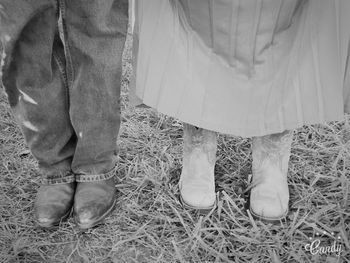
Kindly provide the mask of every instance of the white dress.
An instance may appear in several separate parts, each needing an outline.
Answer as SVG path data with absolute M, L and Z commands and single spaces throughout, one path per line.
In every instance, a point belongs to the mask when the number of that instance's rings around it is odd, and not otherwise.
M 342 120 L 345 112 L 350 112 L 350 6 L 350 0 L 181 0 L 135 0 L 134 50 L 134 85 L 133 90 L 140 102 L 187 123 L 218 132 L 246 137 L 266 135 L 300 127 L 305 124 L 323 123 L 327 121 Z

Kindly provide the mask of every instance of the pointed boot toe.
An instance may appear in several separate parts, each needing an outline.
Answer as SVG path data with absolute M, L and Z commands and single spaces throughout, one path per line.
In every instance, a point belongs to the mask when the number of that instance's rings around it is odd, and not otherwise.
M 75 196 L 74 207 L 74 217 L 77 224 L 81 229 L 87 229 L 95 226 L 103 222 L 104 219 L 113 211 L 115 204 L 116 200 L 115 195 L 116 193 L 114 181 L 114 178 L 106 180 L 93 182 L 78 182 L 77 188 Z
M 34 205 L 34 214 L 37 224 L 41 227 L 47 228 L 58 225 L 62 221 L 66 219 L 70 214 L 72 209 L 74 198 L 75 189 L 76 183 L 64 183 L 66 184 L 45 185 L 41 186 L 38 191 Z

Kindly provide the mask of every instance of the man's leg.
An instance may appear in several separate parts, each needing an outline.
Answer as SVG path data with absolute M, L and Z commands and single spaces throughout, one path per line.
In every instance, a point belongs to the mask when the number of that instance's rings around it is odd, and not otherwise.
M 102 1 L 94 0 L 87 1 L 83 0 L 72 0 L 70 1 L 59 1 L 63 22 L 67 63 L 70 103 L 70 115 L 73 127 L 77 135 L 77 144 L 72 165 L 72 170 L 76 174 L 77 186 L 74 207 L 75 218 L 80 227 L 87 228 L 97 224 L 113 209 L 115 198 L 114 170 L 115 162 L 116 142 L 120 124 L 120 108 L 119 101 L 120 93 L 121 61 L 126 35 L 128 19 L 128 0 L 106 0 Z
M 75 151 L 76 139 L 69 117 L 68 108 L 67 91 L 64 79 L 64 60 L 59 53 L 61 48 L 57 40 L 56 33 L 57 18 L 55 1 L 28 0 L 24 1 L 0 0 L 2 12 L 0 34 L 3 49 L 2 54 L 2 79 L 13 112 L 23 132 L 26 141 L 32 153 L 38 161 L 40 170 L 44 180 L 44 185 L 40 187 L 35 204 L 35 214 L 39 224 L 43 226 L 49 226 L 60 221 L 64 217 L 69 214 L 72 206 L 75 187 L 75 178 L 71 171 L 72 157 Z

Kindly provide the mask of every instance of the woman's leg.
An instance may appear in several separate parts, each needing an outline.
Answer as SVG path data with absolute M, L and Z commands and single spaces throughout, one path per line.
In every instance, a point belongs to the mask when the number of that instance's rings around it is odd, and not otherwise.
M 191 208 L 198 209 L 211 209 L 215 204 L 216 198 L 215 191 L 214 170 L 216 158 L 217 144 L 217 136 L 216 132 L 211 131 L 200 128 L 184 123 L 184 131 L 183 162 L 183 166 L 179 184 L 181 198 L 183 203 Z
M 281 133 L 258 137 L 254 137 L 252 145 L 253 164 L 253 178 L 252 183 L 253 185 L 250 196 L 250 210 L 253 215 L 262 219 L 269 220 L 279 220 L 286 216 L 288 211 L 289 193 L 287 181 L 288 164 L 290 156 L 293 133 L 292 131 L 286 131 Z

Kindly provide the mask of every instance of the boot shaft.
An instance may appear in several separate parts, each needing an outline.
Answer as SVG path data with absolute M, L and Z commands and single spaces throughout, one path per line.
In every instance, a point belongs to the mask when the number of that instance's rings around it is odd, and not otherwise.
M 252 162 L 253 170 L 253 174 L 258 174 L 257 171 L 261 169 L 263 165 L 267 162 L 274 165 L 278 165 L 281 170 L 283 174 L 287 174 L 288 169 L 288 165 L 291 151 L 291 145 L 293 137 L 293 132 L 288 130 L 281 133 L 257 137 L 254 137 L 252 141 L 252 148 L 253 164 Z

